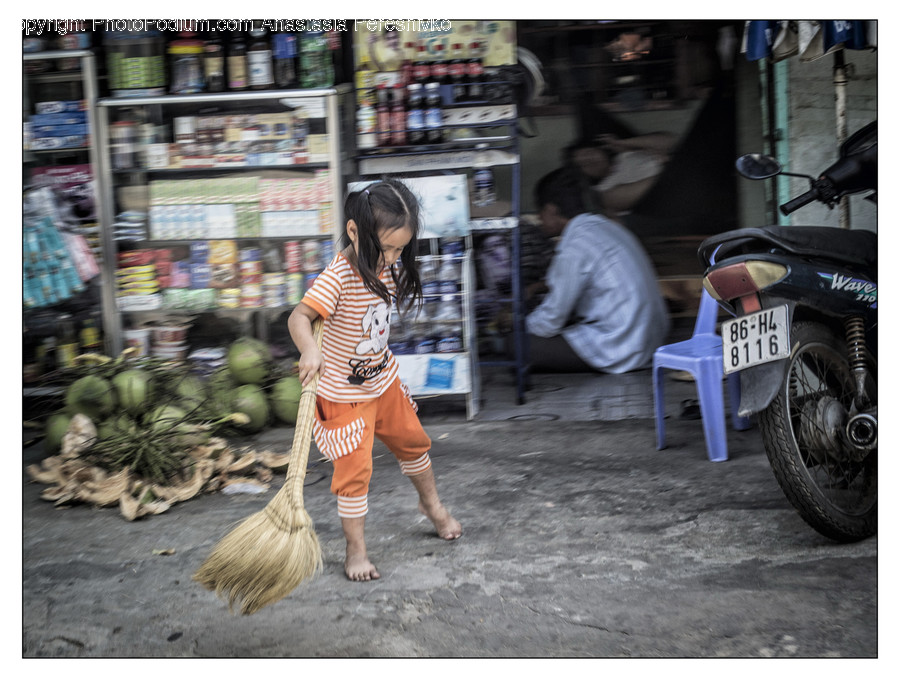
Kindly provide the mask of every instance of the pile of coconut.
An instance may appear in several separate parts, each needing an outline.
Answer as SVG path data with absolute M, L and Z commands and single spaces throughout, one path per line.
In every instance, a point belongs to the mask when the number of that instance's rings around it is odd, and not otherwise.
M 149 358 L 131 359 L 127 351 L 116 360 L 96 354 L 81 357 L 79 365 L 68 373 L 63 408 L 46 419 L 44 446 L 51 456 L 25 469 L 34 481 L 50 485 L 40 496 L 59 505 L 85 503 L 101 506 L 118 505 L 123 516 L 129 520 L 165 511 L 174 504 L 208 491 L 265 491 L 275 472 L 286 470 L 289 454 L 233 447 L 228 441 L 258 432 L 275 423 L 294 425 L 297 417 L 301 388 L 297 375 L 278 371 L 265 344 L 252 338 L 240 338 L 228 347 L 226 364 L 205 378 L 191 371 L 191 364 Z

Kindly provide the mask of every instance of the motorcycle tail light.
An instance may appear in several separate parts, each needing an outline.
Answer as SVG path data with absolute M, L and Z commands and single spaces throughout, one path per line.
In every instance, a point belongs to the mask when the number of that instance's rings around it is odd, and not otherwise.
M 714 299 L 727 301 L 755 293 L 783 279 L 788 273 L 787 267 L 776 263 L 764 261 L 747 261 L 725 266 L 709 272 L 703 280 L 703 285 Z

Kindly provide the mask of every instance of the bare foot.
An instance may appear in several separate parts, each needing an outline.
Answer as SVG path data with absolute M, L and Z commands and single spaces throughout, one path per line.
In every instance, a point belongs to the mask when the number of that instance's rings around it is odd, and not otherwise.
M 348 579 L 355 581 L 367 581 L 379 579 L 380 575 L 373 564 L 369 560 L 365 551 L 360 552 L 348 546 L 345 561 L 345 573 Z
M 419 511 L 431 520 L 436 530 L 439 537 L 449 541 L 457 539 L 461 536 L 462 530 L 461 525 L 441 503 L 429 510 L 421 501 L 419 504 Z

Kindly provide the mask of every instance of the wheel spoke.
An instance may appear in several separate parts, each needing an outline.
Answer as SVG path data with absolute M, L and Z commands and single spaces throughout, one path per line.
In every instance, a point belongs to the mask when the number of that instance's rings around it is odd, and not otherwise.
M 856 481 L 867 485 L 866 474 L 861 473 L 865 466 L 853 460 L 836 444 L 827 449 L 822 441 L 831 441 L 834 437 L 829 435 L 816 413 L 816 405 L 822 398 L 832 398 L 848 412 L 853 398 L 853 385 L 845 365 L 829 356 L 825 351 L 819 351 L 813 346 L 807 346 L 792 362 L 789 375 L 788 413 L 800 457 L 807 472 L 829 501 L 844 508 L 851 508 L 857 504 L 859 488 L 853 488 Z

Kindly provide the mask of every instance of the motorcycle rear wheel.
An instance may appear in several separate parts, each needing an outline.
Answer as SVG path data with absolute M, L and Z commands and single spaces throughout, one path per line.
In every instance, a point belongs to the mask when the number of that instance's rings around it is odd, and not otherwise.
M 854 385 L 843 340 L 819 323 L 800 321 L 793 324 L 791 330 L 792 349 L 788 374 L 778 395 L 760 415 L 759 425 L 763 435 L 765 449 L 775 476 L 788 500 L 806 522 L 822 535 L 839 542 L 860 541 L 877 532 L 877 447 L 863 457 L 849 446 L 843 434 L 825 431 L 822 424 L 831 425 L 834 412 L 849 412 L 853 401 Z M 872 403 L 877 403 L 876 366 L 869 360 L 870 378 L 867 390 Z

